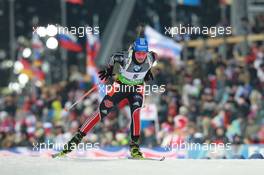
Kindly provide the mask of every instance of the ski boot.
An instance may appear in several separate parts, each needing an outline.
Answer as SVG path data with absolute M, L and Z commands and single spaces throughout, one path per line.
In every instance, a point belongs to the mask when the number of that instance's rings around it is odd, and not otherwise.
M 130 150 L 131 158 L 134 159 L 144 159 L 144 158 L 141 151 L 140 152 L 139 144 L 138 144 L 134 142 L 133 141 L 130 145 Z

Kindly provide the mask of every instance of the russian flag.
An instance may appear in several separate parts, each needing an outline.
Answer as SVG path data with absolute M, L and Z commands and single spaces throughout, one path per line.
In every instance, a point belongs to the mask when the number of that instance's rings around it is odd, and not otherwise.
M 151 50 L 157 53 L 158 55 L 158 56 L 162 57 L 175 59 L 177 61 L 180 57 L 182 49 L 182 46 L 170 38 L 164 36 L 149 26 L 146 26 L 145 29 L 145 35 L 148 41 L 149 46 L 149 50 Z
M 78 42 L 78 41 L 77 37 L 72 34 L 69 32 L 64 32 L 62 33 L 58 33 L 57 37 L 59 41 L 61 47 L 62 47 L 70 51 L 76 52 L 80 52 L 82 51 L 82 47 L 81 46 Z

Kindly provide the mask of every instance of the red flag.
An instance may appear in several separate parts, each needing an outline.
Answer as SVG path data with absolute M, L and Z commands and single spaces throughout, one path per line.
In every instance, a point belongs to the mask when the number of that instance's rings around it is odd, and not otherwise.
M 66 2 L 70 3 L 75 4 L 83 5 L 83 0 L 66 0 Z

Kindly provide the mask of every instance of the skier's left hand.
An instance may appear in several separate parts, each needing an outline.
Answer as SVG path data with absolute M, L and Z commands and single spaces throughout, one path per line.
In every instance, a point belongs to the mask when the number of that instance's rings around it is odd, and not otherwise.
M 154 78 L 152 73 L 151 70 L 148 70 L 147 74 L 145 75 L 144 80 L 145 81 L 153 80 Z
M 99 74 L 99 78 L 102 80 L 106 79 L 104 80 L 106 80 L 115 75 L 114 73 L 113 75 L 113 66 L 110 66 L 106 68 L 105 69 L 98 72 Z

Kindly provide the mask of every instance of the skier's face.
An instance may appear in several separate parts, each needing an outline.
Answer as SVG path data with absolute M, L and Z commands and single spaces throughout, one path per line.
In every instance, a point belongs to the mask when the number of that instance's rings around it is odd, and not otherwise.
M 136 51 L 135 53 L 135 57 L 138 62 L 141 63 L 145 61 L 143 60 L 145 60 L 147 56 L 147 52 L 141 51 Z

